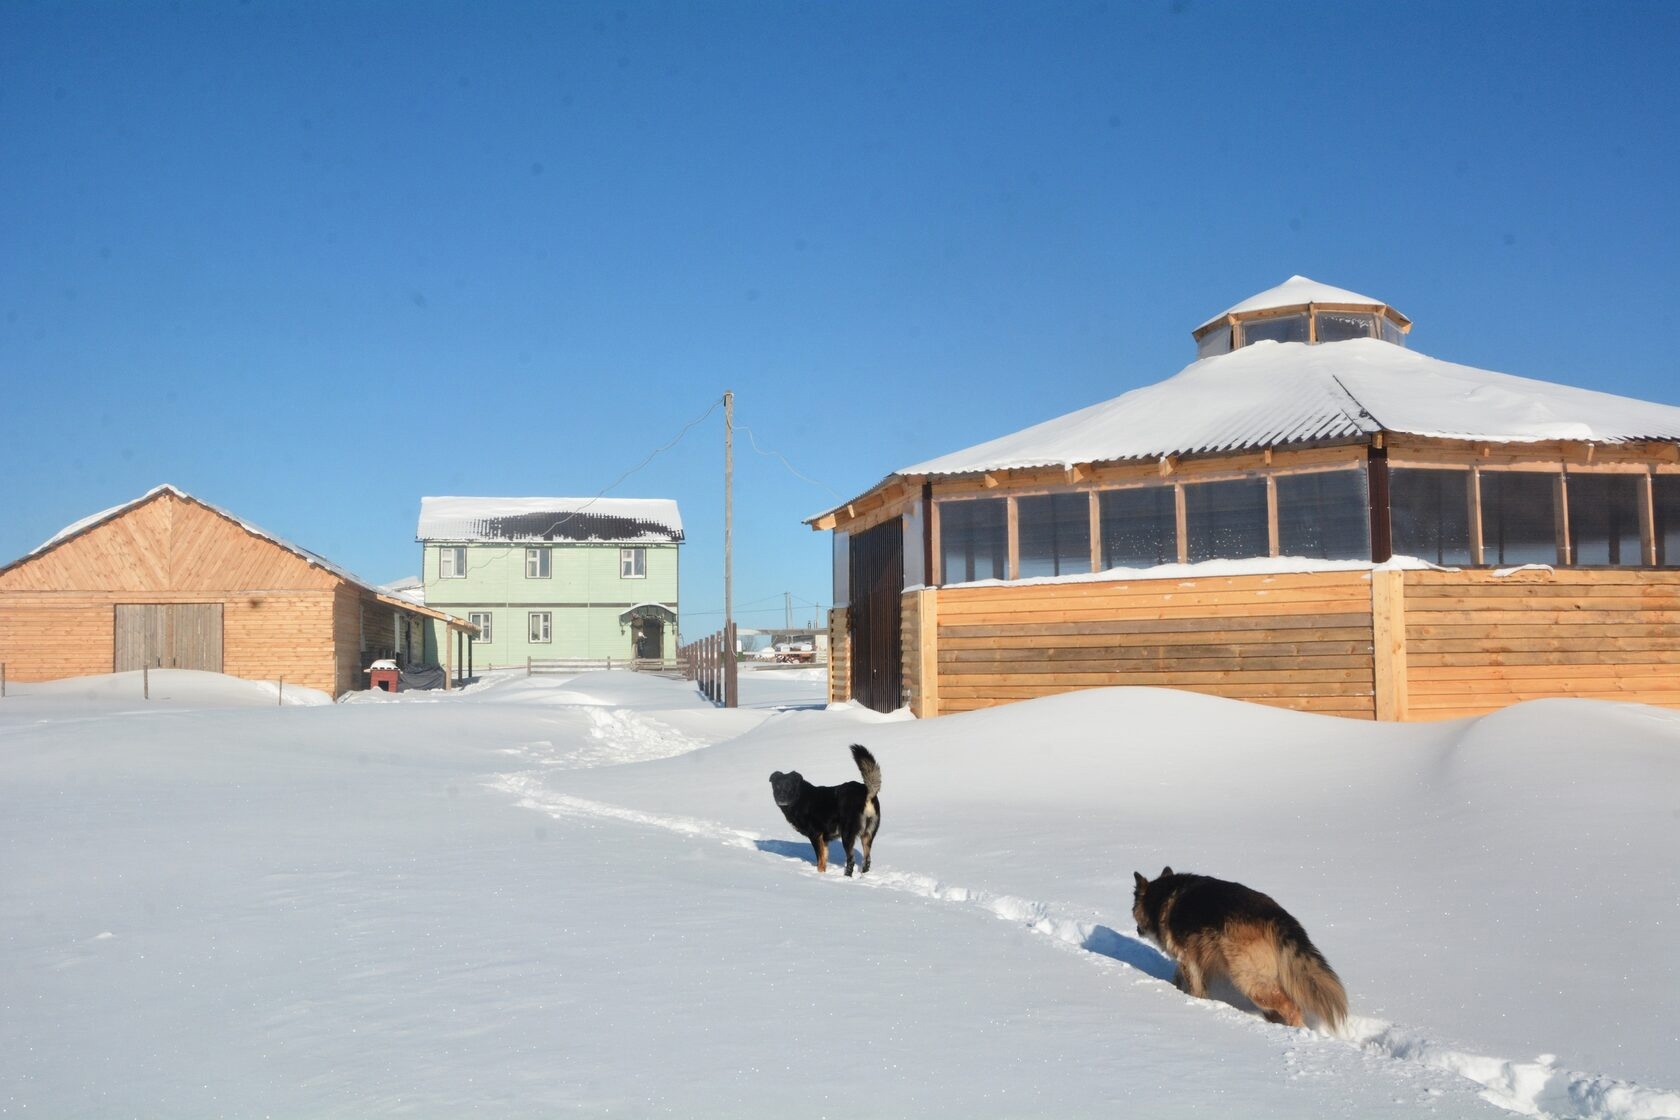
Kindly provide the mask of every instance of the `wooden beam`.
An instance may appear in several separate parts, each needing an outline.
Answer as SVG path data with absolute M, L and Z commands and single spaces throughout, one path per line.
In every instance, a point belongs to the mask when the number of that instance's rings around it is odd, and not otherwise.
M 1158 466 L 1158 470 L 1160 477 L 1164 478 L 1170 476 L 1177 467 L 1179 460 L 1178 455 L 1165 455 L 1160 458 Z
M 1276 558 L 1279 554 L 1279 535 L 1276 475 L 1265 475 L 1268 537 L 1268 556 Z
M 1089 527 L 1091 566 L 1091 572 L 1101 571 L 1100 508 L 1100 500 L 1096 489 L 1089 492 Z
M 1187 522 L 1187 508 L 1183 485 L 1178 483 L 1174 487 L 1177 547 L 1177 559 L 1180 564 L 1188 563 Z
M 1467 498 L 1469 505 L 1468 521 L 1470 561 L 1472 565 L 1479 566 L 1484 564 L 1483 512 L 1480 483 L 1481 471 L 1480 467 L 1472 466 L 1467 475 Z
M 1378 720 L 1403 721 L 1409 716 L 1409 696 L 1403 571 L 1372 571 L 1373 672 L 1375 715 Z
M 918 621 L 920 633 L 918 645 L 920 694 L 914 714 L 921 718 L 933 718 L 939 714 L 938 606 L 938 593 L 936 589 L 928 588 L 919 593 Z
M 1657 543 L 1654 510 L 1654 476 L 1648 472 L 1640 481 L 1638 495 L 1638 511 L 1643 565 L 1654 568 L 1657 564 Z
M 1015 497 L 1006 498 L 1006 527 L 1007 557 L 1006 578 L 1012 580 L 1019 578 L 1018 508 Z

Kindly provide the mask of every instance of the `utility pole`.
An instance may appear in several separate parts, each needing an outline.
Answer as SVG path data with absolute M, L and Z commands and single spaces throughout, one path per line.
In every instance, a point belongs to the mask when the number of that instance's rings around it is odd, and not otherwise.
M 724 395 L 726 439 L 725 488 L 725 540 L 724 595 L 725 627 L 724 632 L 725 708 L 738 707 L 738 669 L 736 657 L 736 631 L 732 607 L 732 488 L 733 466 L 733 391 L 726 391 Z
M 792 624 L 791 592 L 784 591 L 785 620 L 785 629 L 792 630 Z
M 724 620 L 726 627 L 733 623 L 732 602 L 732 520 L 733 428 L 733 391 L 726 391 L 723 398 L 725 409 L 725 547 L 724 574 Z

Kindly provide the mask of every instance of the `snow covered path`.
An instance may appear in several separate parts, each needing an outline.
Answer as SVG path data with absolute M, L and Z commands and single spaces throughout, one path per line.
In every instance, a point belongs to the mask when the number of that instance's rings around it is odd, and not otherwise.
M 610 674 L 568 681 L 508 679 L 452 697 L 414 696 L 316 708 L 81 708 L 35 696 L 0 715 L 0 969 L 0 1115 L 641 1115 L 1470 1116 L 1645 1117 L 1680 1114 L 1673 1035 L 1675 948 L 1632 931 L 1672 921 L 1672 855 L 1650 843 L 1672 819 L 1667 781 L 1680 723 L 1650 709 L 1588 706 L 1521 714 L 1485 729 L 1373 729 L 1140 692 L 918 724 L 849 709 L 807 711 L 795 677 L 779 675 L 746 711 L 719 713 L 667 683 Z M 1167 854 L 1175 864 L 1251 880 L 1292 907 L 1349 982 L 1356 1016 L 1342 1040 L 1273 1026 L 1227 1005 L 1180 996 L 1158 951 L 1129 935 L 1129 872 Z M 869 741 L 885 771 L 884 827 L 869 877 L 820 876 L 767 797 L 767 771 L 795 766 L 820 783 L 852 778 L 845 742 Z M 1210 773 L 1207 752 L 1129 754 L 1106 727 L 1147 735 L 1162 720 L 1203 737 L 1229 736 L 1231 712 L 1242 716 L 1243 755 L 1264 752 L 1279 788 L 1310 767 L 1319 791 L 1297 793 L 1287 829 L 1260 831 L 1246 803 L 1263 769 L 1227 757 L 1229 785 Z M 1559 782 L 1560 758 L 1537 728 L 1578 740 L 1583 716 L 1606 743 L 1588 776 Z M 1644 955 L 1648 986 L 1603 993 L 1607 1019 L 1582 994 L 1614 983 L 1601 935 Z M 1548 897 L 1591 910 L 1592 940 L 1568 916 L 1523 907 L 1528 862 L 1544 868 Z M 1649 889 L 1591 896 L 1608 852 Z M 1492 925 L 1521 921 L 1534 945 L 1487 955 Z M 1444 912 L 1467 926 L 1446 957 L 1426 945 Z M 1457 959 L 1490 974 L 1468 1003 Z M 1534 960 L 1571 961 L 1536 984 Z M 1558 1058 L 1507 1060 L 1533 1044 Z M 1499 752 L 1506 739 L 1521 745 L 1519 766 Z M 1544 990 L 1570 984 L 1561 1012 Z

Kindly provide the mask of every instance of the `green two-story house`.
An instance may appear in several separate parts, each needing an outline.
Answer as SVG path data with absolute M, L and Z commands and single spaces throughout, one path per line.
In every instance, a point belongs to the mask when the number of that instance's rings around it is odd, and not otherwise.
M 422 547 L 424 597 L 428 605 L 473 622 L 480 630 L 472 652 L 475 669 L 525 665 L 528 659 L 590 659 L 675 658 L 680 545 L 685 537 L 676 501 L 664 499 L 424 497 L 416 536 Z M 428 647 L 440 639 L 440 632 L 428 634 Z

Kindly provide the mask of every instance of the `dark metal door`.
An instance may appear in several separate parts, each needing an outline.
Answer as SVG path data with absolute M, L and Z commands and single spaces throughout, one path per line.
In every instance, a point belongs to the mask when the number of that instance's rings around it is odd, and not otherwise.
M 902 666 L 901 599 L 903 588 L 903 538 L 902 519 L 896 519 L 851 537 L 849 553 L 851 598 L 848 614 L 851 644 L 852 698 L 878 712 L 891 712 L 902 705 Z

